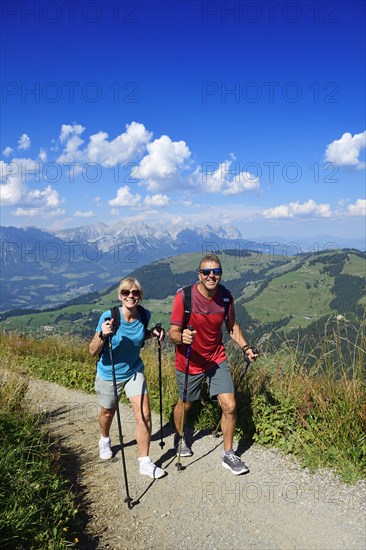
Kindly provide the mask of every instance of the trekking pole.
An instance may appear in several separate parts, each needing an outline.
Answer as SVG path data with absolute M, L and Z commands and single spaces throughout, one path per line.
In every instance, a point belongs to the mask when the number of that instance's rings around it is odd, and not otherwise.
M 187 399 L 188 378 L 189 364 L 190 357 L 191 345 L 187 345 L 186 366 L 185 373 L 185 377 L 183 393 L 183 407 L 181 425 L 181 430 L 179 443 L 178 450 L 178 462 L 175 464 L 179 472 L 182 468 L 182 465 L 180 461 L 181 450 L 182 444 L 184 425 L 185 413 L 185 406 Z M 194 328 L 191 326 L 186 327 L 193 332 Z
M 160 442 L 159 444 L 162 450 L 165 445 L 165 443 L 163 440 L 163 428 L 162 423 L 163 425 L 162 408 L 162 375 L 161 352 L 161 342 L 159 337 L 157 338 L 158 344 L 158 355 L 159 377 L 159 396 L 160 418 Z M 162 329 L 161 323 L 157 323 L 154 328 L 159 332 L 159 336 Z
M 114 399 L 116 404 L 117 422 L 118 424 L 119 438 L 121 449 L 122 464 L 125 484 L 126 496 L 124 500 L 127 504 L 129 509 L 133 508 L 132 507 L 132 499 L 129 494 L 126 463 L 124 449 L 122 429 L 120 414 L 116 379 L 114 361 L 113 357 L 112 342 L 112 337 L 108 336 L 108 341 L 112 373 L 114 393 Z
M 247 357 L 245 365 L 241 373 L 238 381 L 234 389 L 234 393 L 236 393 L 236 392 L 240 386 L 241 383 L 243 378 L 247 371 L 251 362 Z M 218 433 L 217 433 L 221 423 L 221 417 L 212 435 L 215 437 L 218 437 Z M 260 354 L 259 353 L 256 347 L 254 347 L 250 349 L 252 349 L 253 353 L 258 354 Z

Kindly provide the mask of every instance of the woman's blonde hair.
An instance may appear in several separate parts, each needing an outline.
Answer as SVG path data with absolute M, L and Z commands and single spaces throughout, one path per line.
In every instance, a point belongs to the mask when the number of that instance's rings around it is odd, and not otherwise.
M 132 286 L 135 286 L 140 292 L 140 301 L 142 300 L 143 296 L 143 289 L 140 283 L 136 278 L 130 277 L 125 277 L 120 281 L 118 289 L 118 297 L 120 297 L 120 295 L 121 291 L 126 289 L 127 290 L 131 289 Z

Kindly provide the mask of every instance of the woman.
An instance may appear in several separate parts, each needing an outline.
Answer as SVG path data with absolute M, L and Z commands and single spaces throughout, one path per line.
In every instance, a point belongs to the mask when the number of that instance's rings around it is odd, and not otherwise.
M 149 457 L 149 451 L 151 436 L 151 417 L 148 393 L 144 372 L 144 365 L 140 356 L 140 350 L 145 338 L 158 337 L 161 342 L 165 336 L 163 328 L 159 333 L 155 328 L 146 332 L 137 307 L 143 296 L 143 290 L 137 279 L 131 277 L 127 277 L 121 280 L 118 290 L 118 297 L 122 303 L 120 310 L 120 324 L 115 333 L 110 310 L 105 311 L 101 316 L 94 336 L 89 345 L 89 353 L 94 356 L 99 355 L 95 383 L 95 389 L 101 404 L 101 408 L 98 419 L 101 431 L 101 437 L 99 443 L 100 459 L 110 459 L 113 455 L 111 448 L 110 429 L 117 405 L 114 398 L 114 390 L 109 346 L 106 341 L 111 336 L 112 342 L 113 358 L 117 383 L 118 399 L 120 399 L 123 387 L 132 406 L 136 421 L 136 437 L 139 453 L 139 470 L 142 475 L 146 475 L 153 479 L 162 478 L 166 472 L 154 464 Z M 148 322 L 151 316 L 150 311 L 146 310 Z

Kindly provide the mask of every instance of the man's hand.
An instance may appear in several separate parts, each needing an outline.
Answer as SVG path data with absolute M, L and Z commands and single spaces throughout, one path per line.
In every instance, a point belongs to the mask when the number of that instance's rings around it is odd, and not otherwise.
M 193 343 L 194 337 L 197 332 L 198 331 L 195 331 L 193 327 L 188 327 L 182 331 L 182 343 L 187 344 L 185 345 L 190 345 Z
M 255 362 L 256 360 L 259 356 L 259 351 L 254 346 L 253 348 L 248 346 L 249 347 L 245 346 L 243 350 L 243 351 L 249 360 L 251 362 Z

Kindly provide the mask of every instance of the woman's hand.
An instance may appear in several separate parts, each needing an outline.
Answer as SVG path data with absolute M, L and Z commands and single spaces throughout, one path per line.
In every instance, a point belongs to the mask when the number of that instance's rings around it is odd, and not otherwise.
M 101 333 L 102 337 L 106 338 L 112 335 L 113 335 L 113 319 L 106 319 L 102 324 L 101 329 Z
M 151 334 L 156 337 L 158 338 L 159 342 L 163 341 L 165 338 L 166 333 L 165 332 L 164 328 L 159 324 L 158 324 L 152 329 L 151 330 Z

